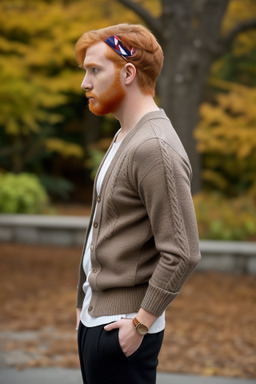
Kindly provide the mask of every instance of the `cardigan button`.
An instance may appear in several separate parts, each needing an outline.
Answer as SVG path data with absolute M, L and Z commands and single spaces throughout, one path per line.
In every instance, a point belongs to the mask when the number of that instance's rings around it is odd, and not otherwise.
M 97 270 L 99 269 L 96 268 L 92 269 L 93 274 L 94 273 L 97 273 L 99 271 Z
M 96 222 L 94 222 L 94 228 L 98 228 L 98 223 Z
M 93 253 L 94 247 L 92 244 L 90 247 L 91 253 L 92 251 Z
M 92 312 L 93 306 L 89 306 L 88 311 L 90 312 L 91 310 Z
M 97 202 L 99 203 L 101 200 L 101 196 L 99 194 L 97 197 Z

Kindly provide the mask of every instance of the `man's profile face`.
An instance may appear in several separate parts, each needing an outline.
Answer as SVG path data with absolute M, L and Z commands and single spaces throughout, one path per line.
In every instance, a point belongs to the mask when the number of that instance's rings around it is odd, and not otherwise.
M 87 49 L 84 61 L 84 66 L 86 73 L 81 86 L 86 92 L 86 96 L 89 101 L 89 107 L 90 111 L 97 115 L 103 115 L 116 112 L 120 106 L 125 96 L 125 91 L 121 82 L 120 75 L 120 69 L 117 68 L 114 63 L 105 56 L 105 50 L 110 49 L 103 41 L 95 44 Z

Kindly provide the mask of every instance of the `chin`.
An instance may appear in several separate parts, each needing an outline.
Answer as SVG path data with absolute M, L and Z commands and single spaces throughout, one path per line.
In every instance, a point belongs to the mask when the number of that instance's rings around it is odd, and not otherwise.
M 111 113 L 111 111 L 109 111 L 103 108 L 91 107 L 89 105 L 89 110 L 94 114 L 98 116 L 103 116 L 109 113 Z
M 119 102 L 117 103 L 111 103 L 111 105 L 107 104 L 102 104 L 97 106 L 89 105 L 89 110 L 94 114 L 99 116 L 103 116 L 107 114 L 114 113 L 119 109 L 121 103 L 119 99 Z

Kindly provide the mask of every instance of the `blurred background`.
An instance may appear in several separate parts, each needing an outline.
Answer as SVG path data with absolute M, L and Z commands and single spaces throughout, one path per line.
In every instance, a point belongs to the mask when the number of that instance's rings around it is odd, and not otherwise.
M 156 100 L 169 116 L 189 155 L 194 173 L 192 189 L 201 240 L 255 243 L 256 239 L 256 0 L 93 0 L 0 0 L 0 217 L 6 220 L 5 214 L 43 215 L 49 217 L 76 216 L 85 217 L 89 216 L 93 179 L 97 168 L 119 125 L 112 116 L 96 117 L 88 110 L 84 93 L 80 87 L 84 74 L 76 62 L 74 48 L 77 39 L 87 30 L 124 22 L 144 24 L 154 33 L 164 50 L 165 64 L 157 85 Z M 0 294 L 4 304 L 1 316 L 1 336 L 4 347 L 2 363 L 20 367 L 44 365 L 78 366 L 73 331 L 73 316 L 77 270 L 81 251 L 79 244 L 64 246 L 62 242 L 53 244 L 20 244 L 3 235 L 0 251 L 2 273 Z M 247 269 L 239 273 L 221 273 L 211 268 L 194 275 L 184 288 L 184 292 L 168 314 L 168 327 L 160 368 L 164 371 L 233 376 L 256 377 L 255 341 L 250 337 L 255 330 L 255 276 Z M 173 324 L 177 325 L 177 332 L 170 331 Z M 65 336 L 55 331 L 65 330 Z M 178 356 L 182 348 L 183 360 Z

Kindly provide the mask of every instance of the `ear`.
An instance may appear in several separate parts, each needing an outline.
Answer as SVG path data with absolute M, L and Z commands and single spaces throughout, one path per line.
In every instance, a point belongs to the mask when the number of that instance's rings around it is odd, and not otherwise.
M 132 83 L 135 78 L 136 74 L 136 67 L 131 63 L 127 63 L 122 69 L 122 78 L 125 85 L 128 85 Z

